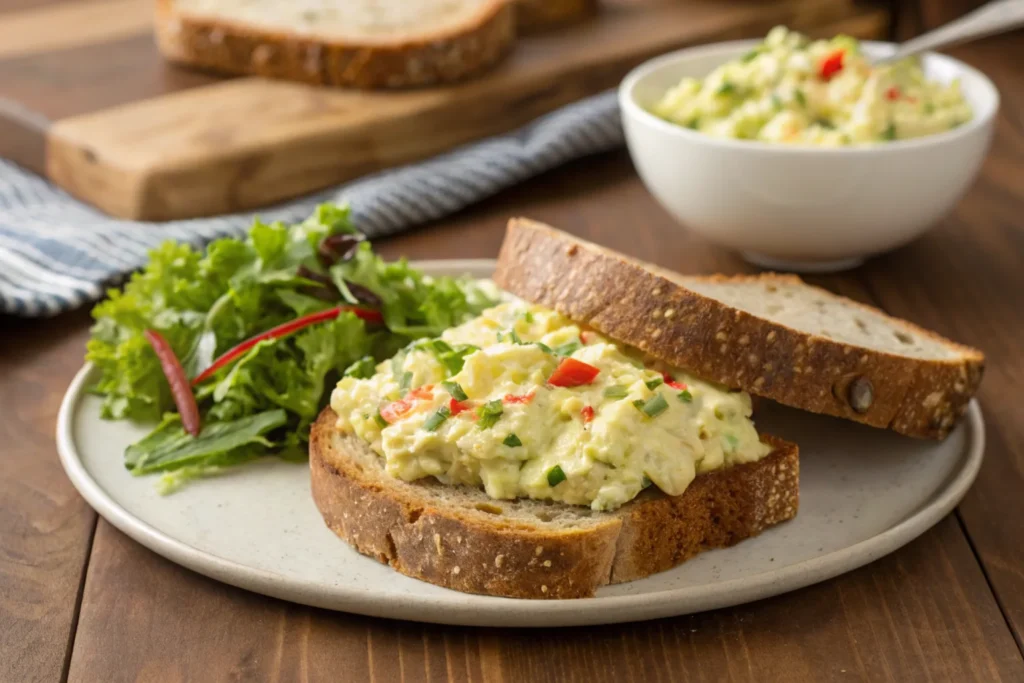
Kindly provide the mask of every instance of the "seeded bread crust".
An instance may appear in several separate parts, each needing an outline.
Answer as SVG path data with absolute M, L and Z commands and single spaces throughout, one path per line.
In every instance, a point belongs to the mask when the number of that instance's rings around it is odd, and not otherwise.
M 898 325 L 946 345 L 956 356 L 948 360 L 925 360 L 878 351 L 803 332 L 748 313 L 686 288 L 676 275 L 595 245 L 531 220 L 516 218 L 510 220 L 494 278 L 500 287 L 528 301 L 549 307 L 614 339 L 639 348 L 658 359 L 707 379 L 808 411 L 836 416 L 920 438 L 944 438 L 964 413 L 983 376 L 984 354 L 902 321 Z M 795 276 L 770 274 L 732 278 L 784 283 L 803 283 Z M 731 278 L 712 276 L 711 280 L 724 281 Z
M 517 18 L 519 29 L 525 33 L 532 33 L 560 27 L 586 19 L 598 11 L 599 0 L 516 0 Z
M 259 27 L 176 12 L 174 0 L 157 0 L 155 21 L 157 41 L 161 53 L 170 61 L 235 74 L 249 74 L 318 84 L 365 88 L 401 88 L 454 82 L 479 74 L 498 62 L 513 46 L 516 30 L 515 9 L 508 0 L 491 0 L 473 22 L 455 31 L 429 33 L 391 43 L 344 44 L 332 42 L 321 37 L 300 35 L 284 29 L 272 31 Z
M 411 577 L 463 592 L 519 598 L 577 598 L 590 596 L 603 585 L 634 580 L 674 567 L 705 549 L 731 546 L 795 515 L 799 504 L 799 463 L 797 446 L 769 436 L 762 437 L 775 450 L 759 461 L 701 475 L 679 496 L 667 496 L 651 488 L 614 512 L 595 513 L 586 508 L 529 501 L 496 501 L 474 488 L 445 486 L 431 479 L 409 483 L 386 475 L 382 460 L 355 436 L 342 434 L 335 427 L 337 416 L 327 407 L 312 428 L 310 444 L 311 487 L 314 500 L 329 528 L 359 551 Z M 579 518 L 568 523 L 564 518 L 574 513 Z M 545 519 L 548 509 L 559 519 Z

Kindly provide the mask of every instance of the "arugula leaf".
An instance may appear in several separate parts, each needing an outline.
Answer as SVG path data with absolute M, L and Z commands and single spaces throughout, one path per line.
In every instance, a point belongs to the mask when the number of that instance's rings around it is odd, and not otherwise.
M 125 466 L 135 475 L 173 469 L 191 464 L 206 457 L 222 454 L 252 443 L 267 445 L 272 444 L 262 435 L 285 424 L 288 418 L 284 410 L 271 410 L 228 422 L 216 422 L 205 424 L 198 437 L 193 437 L 184 431 L 178 415 L 170 415 L 150 434 L 141 441 L 128 447 L 125 453 Z

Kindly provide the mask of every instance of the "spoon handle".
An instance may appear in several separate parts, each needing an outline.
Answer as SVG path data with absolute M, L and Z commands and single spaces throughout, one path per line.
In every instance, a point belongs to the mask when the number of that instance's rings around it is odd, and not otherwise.
M 1007 32 L 1024 24 L 1024 0 L 995 0 L 956 20 L 901 44 L 893 54 L 887 56 L 881 61 L 888 62 L 903 58 L 920 52 L 954 45 L 998 33 Z

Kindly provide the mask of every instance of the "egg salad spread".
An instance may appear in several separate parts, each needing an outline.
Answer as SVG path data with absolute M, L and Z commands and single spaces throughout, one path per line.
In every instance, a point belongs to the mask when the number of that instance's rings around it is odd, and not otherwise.
M 749 395 L 704 382 L 676 370 L 645 363 L 638 352 L 624 348 L 550 310 L 520 302 L 506 302 L 485 311 L 478 318 L 444 332 L 440 338 L 415 342 L 391 359 L 374 366 L 369 359 L 350 368 L 330 397 L 339 430 L 357 435 L 383 457 L 387 474 L 408 481 L 432 476 L 444 483 L 482 487 L 494 499 L 525 497 L 609 510 L 622 506 L 651 484 L 670 495 L 680 495 L 699 473 L 763 458 L 770 451 L 755 432 Z
M 687 77 L 671 89 L 651 108 L 656 116 L 715 137 L 834 147 L 907 139 L 936 134 L 956 127 L 972 119 L 972 110 L 962 94 L 957 80 L 944 85 L 926 79 L 918 59 L 913 58 L 875 67 L 862 55 L 857 40 L 844 36 L 816 41 L 778 26 L 769 33 L 765 41 L 740 58 L 720 66 L 702 80 Z

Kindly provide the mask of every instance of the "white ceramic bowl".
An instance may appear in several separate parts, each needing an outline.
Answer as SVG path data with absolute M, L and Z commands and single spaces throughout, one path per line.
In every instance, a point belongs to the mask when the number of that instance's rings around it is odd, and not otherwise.
M 997 89 L 985 75 L 958 60 L 932 53 L 922 57 L 926 77 L 945 83 L 959 77 L 964 95 L 975 110 L 973 120 L 955 129 L 929 137 L 851 148 L 819 148 L 714 138 L 662 120 L 646 110 L 684 76 L 703 77 L 718 66 L 747 52 L 758 41 L 735 41 L 677 51 L 651 60 L 634 69 L 620 85 L 619 97 L 627 143 L 636 168 L 649 191 L 681 224 L 718 244 L 740 250 L 747 259 L 764 267 L 811 272 L 835 270 L 856 266 L 867 257 L 903 245 L 926 231 L 953 208 L 977 175 L 990 141 L 999 100 Z M 867 55 L 885 55 L 893 45 L 867 41 L 861 45 Z

